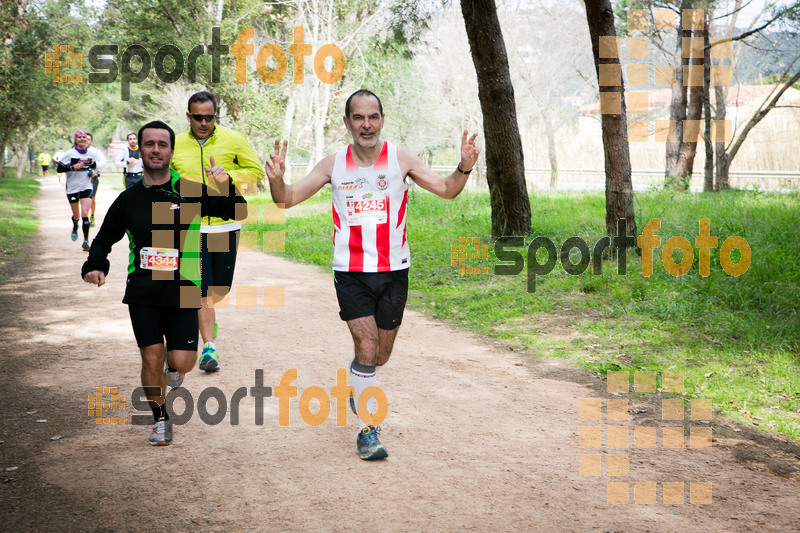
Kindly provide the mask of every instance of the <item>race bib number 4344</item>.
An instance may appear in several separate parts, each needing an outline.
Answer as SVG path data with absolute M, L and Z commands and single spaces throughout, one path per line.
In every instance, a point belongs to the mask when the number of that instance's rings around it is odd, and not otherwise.
M 141 268 L 150 270 L 173 271 L 178 269 L 178 250 L 169 248 L 159 248 L 143 247 L 140 253 L 140 264 Z

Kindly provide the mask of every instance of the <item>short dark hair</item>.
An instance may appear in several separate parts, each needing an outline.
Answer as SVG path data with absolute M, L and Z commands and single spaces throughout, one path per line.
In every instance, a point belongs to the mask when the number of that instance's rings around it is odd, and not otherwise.
M 86 135 L 92 139 L 93 141 L 93 135 L 91 133 L 87 132 L 84 134 Z
M 211 101 L 213 105 L 215 114 L 217 111 L 217 101 L 214 95 L 207 91 L 202 91 L 193 94 L 188 101 L 187 107 L 187 111 L 191 112 L 191 105 L 196 102 L 202 102 Z
M 136 136 L 137 134 L 133 132 L 130 133 L 126 135 L 126 140 L 132 135 Z
M 345 115 L 348 119 L 350 116 L 350 104 L 352 99 L 356 96 L 372 96 L 377 100 L 379 108 L 380 114 L 383 115 L 383 110 L 381 102 L 378 96 L 372 92 L 368 90 L 364 89 L 360 89 L 349 96 L 346 102 L 345 107 Z
M 175 134 L 173 130 L 165 123 L 161 121 L 151 121 L 140 128 L 137 135 L 137 142 L 140 147 L 142 144 L 143 131 L 147 129 L 161 129 L 169 131 L 171 149 L 174 150 L 175 138 Z

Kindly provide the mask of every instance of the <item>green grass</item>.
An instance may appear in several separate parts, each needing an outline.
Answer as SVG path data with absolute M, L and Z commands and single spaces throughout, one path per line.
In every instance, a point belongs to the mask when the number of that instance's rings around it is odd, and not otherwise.
M 608 370 L 685 371 L 687 397 L 711 398 L 716 413 L 800 440 L 800 318 L 800 269 L 795 258 L 800 235 L 800 195 L 734 191 L 693 195 L 666 191 L 642 193 L 636 196 L 637 235 L 648 221 L 659 217 L 661 245 L 653 255 L 653 276 L 643 278 L 641 258 L 631 251 L 626 258 L 627 273 L 619 274 L 616 260 L 604 260 L 601 274 L 594 275 L 591 264 L 582 275 L 568 275 L 558 261 L 550 274 L 536 276 L 535 292 L 528 292 L 525 271 L 515 276 L 493 275 L 493 266 L 498 263 L 489 234 L 490 212 L 487 192 L 466 192 L 450 202 L 416 189 L 409 196 L 408 236 L 412 251 L 409 305 L 434 317 L 500 339 L 533 357 L 561 357 L 602 374 Z M 533 230 L 518 250 L 525 258 L 528 244 L 538 235 L 550 238 L 558 250 L 567 238 L 579 236 L 592 248 L 604 234 L 604 197 L 599 194 L 560 193 L 531 195 Z M 329 191 L 323 191 L 305 205 L 289 211 L 285 225 L 262 225 L 259 229 L 286 230 L 286 256 L 330 268 L 332 230 Z M 719 248 L 732 235 L 746 239 L 753 253 L 749 270 L 739 277 L 729 276 L 720 265 Z M 687 274 L 675 278 L 663 268 L 661 250 L 671 236 L 684 236 L 693 246 L 693 264 Z M 488 258 L 464 259 L 466 268 L 489 267 L 489 274 L 461 274 L 451 264 L 452 247 L 464 244 L 467 253 L 476 244 L 458 241 L 479 238 L 481 245 L 488 244 Z M 720 239 L 710 255 L 710 276 L 699 276 L 699 253 L 694 244 L 701 217 L 710 219 L 710 234 Z M 546 263 L 546 253 L 541 249 L 536 260 Z M 269 202 L 262 196 L 251 199 L 252 203 Z M 580 259 L 577 250 L 572 250 L 571 262 Z M 682 254 L 677 250 L 672 257 L 679 263 Z M 741 258 L 736 250 L 731 257 L 735 263 Z
M 0 211 L 2 215 L 0 219 L 0 281 L 5 281 L 7 274 L 8 263 L 10 259 L 24 257 L 38 229 L 38 220 L 34 217 L 32 201 L 39 193 L 40 182 L 30 178 L 17 179 L 13 177 L 15 169 L 6 167 L 6 176 L 13 176 L 0 179 Z
M 106 187 L 116 192 L 120 192 L 124 190 L 124 176 L 122 172 L 117 172 L 115 168 L 112 170 L 108 168 L 101 169 L 101 174 L 99 187 Z M 109 165 L 113 165 L 113 162 L 109 162 Z

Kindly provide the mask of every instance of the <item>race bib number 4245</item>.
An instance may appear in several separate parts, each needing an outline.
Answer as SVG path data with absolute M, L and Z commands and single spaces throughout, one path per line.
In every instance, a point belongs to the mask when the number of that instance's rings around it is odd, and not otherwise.
M 385 195 L 372 193 L 361 196 L 347 197 L 347 217 L 350 225 L 375 224 L 381 224 L 386 222 L 387 218 Z
M 143 247 L 140 253 L 140 264 L 141 268 L 150 270 L 173 271 L 178 269 L 178 250 L 169 248 L 159 248 Z

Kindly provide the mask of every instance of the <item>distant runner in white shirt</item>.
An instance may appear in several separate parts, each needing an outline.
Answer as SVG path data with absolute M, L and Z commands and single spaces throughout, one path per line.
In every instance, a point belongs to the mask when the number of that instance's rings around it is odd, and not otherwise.
M 60 147 L 53 157 L 53 161 L 57 164 L 55 165 L 58 166 L 58 164 L 65 153 Z M 63 172 L 58 171 L 57 173 L 58 179 L 58 183 L 60 184 L 62 183 L 62 179 L 64 179 L 65 175 Z
M 293 185 L 287 185 L 283 180 L 288 142 L 275 141 L 275 151 L 266 162 L 265 168 L 274 202 L 280 207 L 289 208 L 308 199 L 328 183 L 332 186 L 334 231 L 334 278 L 341 318 L 347 322 L 355 345 L 355 356 L 350 367 L 351 384 L 354 388 L 354 398 L 350 399 L 351 408 L 356 411 L 357 399 L 363 390 L 376 384 L 376 366 L 383 366 L 389 359 L 397 332 L 402 320 L 408 289 L 409 250 L 406 235 L 407 192 L 412 182 L 442 198 L 451 199 L 460 194 L 481 151 L 475 143 L 477 133 L 469 137 L 467 131 L 463 132 L 458 167 L 446 178 L 434 173 L 410 150 L 379 140 L 385 117 L 379 98 L 368 90 L 359 90 L 350 96 L 345 105 L 344 123 L 353 138 L 353 144 L 321 160 L 307 176 Z M 389 455 L 378 439 L 380 428 L 365 423 L 363 411 L 359 416 L 360 431 L 357 440 L 357 451 L 363 460 L 380 459 Z M 365 405 L 370 413 L 375 414 L 377 402 L 373 398 Z
M 143 165 L 139 150 L 137 138 L 137 134 L 133 133 L 129 133 L 127 137 L 128 146 L 123 149 L 116 163 L 116 166 L 123 169 L 125 189 L 129 188 L 142 179 Z
M 88 137 L 84 131 L 80 130 L 74 134 L 75 146 L 66 151 L 59 161 L 57 172 L 66 172 L 66 193 L 72 212 L 72 227 L 71 238 L 74 242 L 78 239 L 79 205 L 84 239 L 82 245 L 83 251 L 89 251 L 89 232 L 90 228 L 89 211 L 91 207 L 93 187 L 91 179 L 96 170 L 106 165 L 106 159 L 100 151 L 90 146 Z

